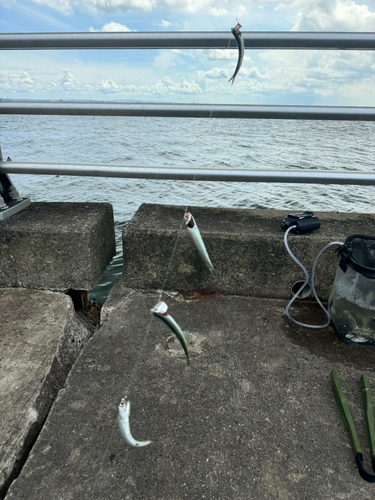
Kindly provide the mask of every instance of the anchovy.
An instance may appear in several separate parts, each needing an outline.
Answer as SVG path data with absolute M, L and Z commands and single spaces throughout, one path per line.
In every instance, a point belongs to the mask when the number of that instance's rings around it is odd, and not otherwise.
M 184 335 L 181 329 L 175 320 L 167 313 L 168 307 L 166 303 L 162 301 L 160 301 L 150 310 L 155 316 L 163 321 L 172 331 L 174 333 L 181 344 L 184 351 L 186 355 L 188 366 L 189 364 L 189 357 L 187 343 Z
M 133 438 L 130 431 L 129 419 L 130 413 L 130 401 L 127 402 L 123 397 L 119 405 L 119 413 L 118 418 L 119 428 L 122 436 L 127 444 L 134 447 L 141 447 L 149 445 L 152 441 L 138 441 Z
M 187 230 L 192 239 L 195 246 L 202 259 L 210 271 L 214 269 L 210 259 L 204 243 L 197 225 L 194 218 L 190 212 L 186 212 L 184 216 L 186 225 L 187 226 Z
M 240 29 L 243 26 L 238 23 L 237 24 L 234 28 L 231 28 L 231 31 L 235 38 L 237 43 L 238 49 L 238 60 L 237 65 L 235 71 L 233 75 L 229 80 L 228 82 L 232 81 L 232 86 L 234 82 L 234 80 L 241 67 L 244 55 L 244 41 L 241 35 Z

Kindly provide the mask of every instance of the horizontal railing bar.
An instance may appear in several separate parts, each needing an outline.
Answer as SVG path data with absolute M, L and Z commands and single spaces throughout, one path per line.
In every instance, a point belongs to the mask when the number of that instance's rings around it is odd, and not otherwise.
M 18 101 L 0 101 L 0 114 L 43 115 L 89 115 L 112 116 L 175 117 L 209 118 L 278 119 L 331 120 L 371 121 L 375 120 L 375 107 L 295 106 L 265 105 L 231 105 L 209 104 L 162 104 L 140 103 L 56 102 Z
M 118 165 L 112 166 L 101 164 L 86 164 L 48 163 L 0 161 L 0 172 L 10 174 L 68 175 L 75 176 L 109 177 L 166 180 L 199 181 L 251 182 L 336 184 L 367 185 L 375 185 L 375 173 L 367 172 L 345 171 L 299 170 L 264 170 L 205 168 L 161 167 L 133 166 Z
M 0 34 L 0 50 L 42 50 L 51 49 L 55 50 L 76 49 L 223 49 L 238 47 L 229 29 L 227 32 L 94 32 L 58 33 L 10 33 Z M 242 32 L 246 49 L 297 49 L 320 50 L 375 50 L 375 33 L 313 32 Z

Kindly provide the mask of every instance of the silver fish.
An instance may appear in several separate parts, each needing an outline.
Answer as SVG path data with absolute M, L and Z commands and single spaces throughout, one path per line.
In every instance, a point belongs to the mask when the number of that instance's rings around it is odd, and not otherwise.
M 238 60 L 237 65 L 235 71 L 233 75 L 229 80 L 228 82 L 232 81 L 232 86 L 234 82 L 234 80 L 241 67 L 244 55 L 244 41 L 241 35 L 240 29 L 243 26 L 238 23 L 237 24 L 234 28 L 231 28 L 231 31 L 235 38 L 237 43 L 238 49 Z
M 152 441 L 138 441 L 133 438 L 130 431 L 129 419 L 130 413 L 130 401 L 127 402 L 123 397 L 119 405 L 119 413 L 118 418 L 119 428 L 122 436 L 127 444 L 134 447 L 141 447 L 149 445 Z
M 151 310 L 153 314 L 164 322 L 172 331 L 174 333 L 181 344 L 184 351 L 186 355 L 188 366 L 189 364 L 189 357 L 187 343 L 184 335 L 181 329 L 175 320 L 167 313 L 168 307 L 166 303 L 160 300 Z
M 192 239 L 195 246 L 199 254 L 206 265 L 211 272 L 214 269 L 210 259 L 204 243 L 197 225 L 194 218 L 190 212 L 186 212 L 184 216 L 187 230 Z

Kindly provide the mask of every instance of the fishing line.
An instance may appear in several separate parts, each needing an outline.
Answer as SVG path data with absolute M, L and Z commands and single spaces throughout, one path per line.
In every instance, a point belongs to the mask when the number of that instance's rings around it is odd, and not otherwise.
M 143 352 L 146 341 L 148 339 L 154 319 L 154 315 L 151 315 L 151 317 L 147 327 L 135 360 L 134 366 L 129 376 L 124 375 L 124 379 L 128 378 L 128 381 L 125 392 L 125 398 L 128 399 L 129 395 L 134 383 L 137 372 L 141 363 L 141 356 L 144 355 Z M 167 267 L 162 284 L 159 294 L 158 300 L 161 301 L 173 260 L 177 246 L 179 238 L 184 221 L 184 217 L 182 217 L 176 236 L 175 242 L 172 251 Z M 114 431 L 115 433 L 115 424 L 113 427 L 104 456 L 105 457 L 111 442 L 112 442 Z M 213 118 L 211 117 L 215 108 L 211 107 L 209 118 Z M 231 41 L 231 37 L 229 37 L 228 44 L 228 49 Z M 188 210 L 188 205 L 185 208 L 184 215 Z M 193 182 L 196 178 L 196 173 L 195 172 Z M 211 127 L 211 131 L 214 126 L 212 122 Z M 102 470 L 102 466 L 100 470 Z M 116 418 L 117 421 L 117 415 Z
M 115 425 L 118 417 L 116 412 L 116 415 L 112 422 L 111 429 L 112 429 L 109 437 L 107 441 L 107 445 L 104 451 L 103 456 L 101 463 L 101 464 L 99 471 L 99 475 L 102 471 L 103 467 L 105 458 L 107 455 L 108 450 L 111 443 L 113 439 L 113 436 L 116 429 L 117 431 L 117 426 Z M 135 294 L 131 292 L 130 292 L 126 299 L 120 303 L 118 307 L 120 307 L 126 304 L 130 298 Z M 112 386 L 111 388 L 113 389 L 115 382 L 115 377 L 113 377 Z
M 183 226 L 184 220 L 184 216 L 183 216 L 178 230 L 176 238 L 174 247 L 167 268 L 162 285 L 162 287 L 159 296 L 159 301 L 161 301 L 162 295 L 165 285 L 174 255 L 177 245 L 180 233 Z M 184 215 L 188 210 L 188 206 L 186 206 L 185 208 Z M 195 179 L 196 173 L 194 176 L 194 181 Z
M 238 19 L 238 9 L 239 11 L 240 1 L 242 0 L 239 0 L 237 4 L 236 13 L 236 17 L 235 15 L 237 23 L 239 22 Z
M 154 315 L 151 315 L 151 317 L 140 347 L 138 351 L 137 357 L 135 362 L 134 367 L 129 377 L 129 381 L 126 387 L 125 396 L 126 400 L 128 397 L 140 364 L 140 359 L 143 353 L 143 349 L 150 332 L 152 324 L 154 319 Z M 162 287 L 159 294 L 158 300 L 161 301 L 165 285 L 171 266 L 177 245 L 179 237 L 184 221 L 184 217 L 183 216 L 179 227 L 177 233 L 174 246 L 171 255 L 162 284 Z M 187 211 L 188 207 L 186 207 L 185 212 Z
M 129 394 L 134 382 L 136 374 L 140 365 L 140 359 L 143 353 L 143 349 L 145 345 L 147 339 L 150 333 L 154 317 L 155 316 L 151 315 L 145 335 L 143 337 L 135 362 L 134 367 L 129 377 L 128 383 L 126 387 L 125 394 L 125 399 L 128 399 Z M 170 270 L 177 246 L 178 241 L 184 221 L 184 217 L 183 216 L 177 232 L 174 246 L 168 264 L 164 277 L 159 295 L 159 301 L 161 300 L 168 275 Z M 115 424 L 118 417 L 116 413 L 116 417 L 112 425 L 112 430 L 108 440 L 106 448 L 103 455 L 103 458 L 99 473 L 101 473 L 103 468 L 105 458 L 107 455 L 109 447 L 113 439 L 114 433 L 118 431 L 117 427 Z M 126 303 L 130 297 L 130 294 L 121 304 Z M 185 208 L 184 215 L 188 210 L 188 205 Z M 112 387 L 116 381 L 114 379 Z M 124 379 L 127 377 L 125 375 Z

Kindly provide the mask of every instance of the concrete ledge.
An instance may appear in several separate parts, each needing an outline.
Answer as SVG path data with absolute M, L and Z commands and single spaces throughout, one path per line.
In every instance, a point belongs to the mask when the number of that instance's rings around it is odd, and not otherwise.
M 124 271 L 123 279 L 126 286 L 148 290 L 158 289 L 162 286 L 176 241 L 177 233 L 179 237 L 165 284 L 166 289 L 186 292 L 191 291 L 204 291 L 238 295 L 246 295 L 269 298 L 289 298 L 291 285 L 296 281 L 304 279 L 304 274 L 289 256 L 284 246 L 284 232 L 280 227 L 280 222 L 289 211 L 265 210 L 248 210 L 189 207 L 198 225 L 216 272 L 211 275 L 202 262 L 192 243 L 184 224 L 179 232 L 184 211 L 183 207 L 143 204 L 123 231 Z M 357 233 L 375 234 L 375 216 L 367 214 L 353 214 L 333 212 L 315 213 L 321 220 L 321 228 L 311 233 L 302 235 L 290 234 L 288 241 L 292 251 L 310 273 L 314 259 L 323 246 L 332 241 L 344 241 L 347 236 Z M 334 247 L 327 250 L 319 261 L 316 279 L 316 288 L 321 298 L 327 300 L 338 264 Z
M 70 298 L 64 294 L 42 291 L 19 289 L 1 289 L 0 294 L 1 311 L 0 332 L 0 395 L 1 407 L 0 432 L 0 499 L 22 466 L 59 390 L 63 385 L 69 371 L 90 334 L 78 319 Z
M 111 499 L 144 500 L 198 500 L 300 499 L 311 500 L 374 499 L 374 488 L 361 479 L 356 468 L 348 437 L 335 402 L 330 382 L 330 371 L 334 367 L 341 380 L 363 447 L 366 464 L 370 470 L 363 420 L 359 375 L 366 372 L 371 388 L 375 387 L 375 350 L 353 348 L 338 340 L 331 327 L 321 331 L 308 331 L 288 321 L 283 313 L 284 301 L 248 297 L 220 296 L 197 298 L 195 294 L 162 298 L 169 304 L 169 311 L 184 331 L 189 345 L 191 361 L 189 368 L 179 344 L 165 342 L 172 332 L 160 321 L 151 317 L 149 310 L 157 300 L 157 294 L 124 289 L 120 282 L 113 292 L 111 311 L 107 320 L 82 351 L 54 405 L 38 439 L 20 475 L 10 488 L 6 500 L 68 499 L 73 500 Z M 125 392 L 132 404 L 130 423 L 134 438 L 152 440 L 151 446 L 140 449 L 129 448 L 124 442 L 117 427 L 117 407 Z M 322 321 L 318 307 L 299 303 L 292 311 L 297 319 L 308 322 Z
M 21 287 L 37 289 L 47 289 L 60 291 L 75 290 L 89 290 L 96 285 L 103 270 L 115 253 L 115 238 L 112 205 L 104 203 L 33 203 L 30 207 L 6 220 L 0 222 L 0 287 Z

